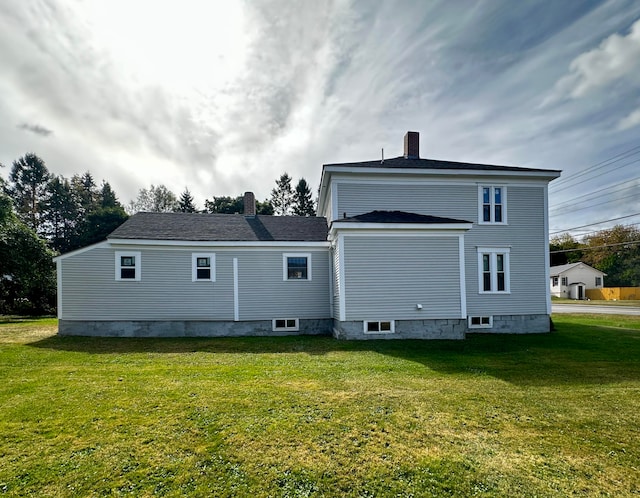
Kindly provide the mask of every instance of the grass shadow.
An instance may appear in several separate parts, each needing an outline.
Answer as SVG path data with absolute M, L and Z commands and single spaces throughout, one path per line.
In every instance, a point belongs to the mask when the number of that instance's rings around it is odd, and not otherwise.
M 550 334 L 506 335 L 484 334 L 470 334 L 465 341 L 383 340 L 357 341 L 340 341 L 324 336 L 253 337 L 229 338 L 110 338 L 55 336 L 33 342 L 29 346 L 44 349 L 82 353 L 93 355 L 150 353 L 157 354 L 177 354 L 198 352 L 216 354 L 306 354 L 312 356 L 321 356 L 336 352 L 372 352 L 420 364 L 429 369 L 448 375 L 487 375 L 514 384 L 525 386 L 569 384 L 603 384 L 640 381 L 640 330 L 590 325 L 556 320 L 557 331 Z

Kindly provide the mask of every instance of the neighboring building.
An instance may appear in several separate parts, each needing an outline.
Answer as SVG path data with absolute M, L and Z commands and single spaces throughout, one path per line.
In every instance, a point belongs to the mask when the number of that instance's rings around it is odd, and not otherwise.
M 550 269 L 550 290 L 551 296 L 582 300 L 586 298 L 586 289 L 600 289 L 604 287 L 604 277 L 606 273 L 600 271 L 582 262 L 578 262 L 563 265 L 553 266 Z
M 462 339 L 469 332 L 524 333 L 549 331 L 550 321 L 547 196 L 548 183 L 560 175 L 560 171 L 420 159 L 418 134 L 410 131 L 405 137 L 405 155 L 388 160 L 324 165 L 318 202 L 318 217 L 280 217 L 256 215 L 253 194 L 245 196 L 245 215 L 229 215 L 140 213 L 133 216 L 101 243 L 57 257 L 59 333 L 64 334 L 134 336 L 207 336 L 324 333 L 347 339 L 384 338 L 435 338 Z

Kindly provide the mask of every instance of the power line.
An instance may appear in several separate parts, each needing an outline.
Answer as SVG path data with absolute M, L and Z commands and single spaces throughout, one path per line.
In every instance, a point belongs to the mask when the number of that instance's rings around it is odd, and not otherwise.
M 571 210 L 572 214 L 586 209 L 590 209 L 597 206 L 605 205 L 610 203 L 617 202 L 630 198 L 635 198 L 639 197 L 637 193 L 632 193 L 632 194 L 614 199 L 612 199 L 598 203 L 592 204 L 585 207 L 575 208 Z M 556 217 L 566 213 L 559 213 L 561 214 L 550 215 L 550 217 Z M 585 200 L 581 202 L 586 202 Z
M 640 153 L 640 145 L 638 145 L 602 161 L 590 166 L 583 170 L 577 173 L 558 180 L 550 185 L 551 188 L 570 182 L 577 178 L 606 166 Z
M 549 251 L 549 254 L 564 253 L 569 252 L 582 251 L 600 249 L 604 248 L 620 246 L 625 245 L 634 245 L 640 243 L 640 240 L 636 240 L 634 241 L 624 242 L 622 243 L 608 244 L 600 246 L 588 247 L 581 247 L 570 249 L 563 250 Z
M 603 172 L 589 178 L 584 179 L 580 181 L 576 182 L 571 185 L 566 185 L 554 190 L 553 193 L 557 193 L 559 191 L 564 190 L 594 179 L 599 177 L 612 171 L 622 168 L 640 161 L 640 159 L 638 159 Z M 618 161 L 613 161 L 613 162 L 600 167 L 608 166 L 613 163 Z M 551 184 L 550 189 L 555 185 Z M 572 180 L 576 177 L 572 177 L 570 179 Z M 637 155 L 640 151 L 636 153 Z
M 550 211 L 554 211 L 562 208 L 566 206 L 570 206 L 574 204 L 580 204 L 588 200 L 592 200 L 603 195 L 606 195 L 608 189 L 612 189 L 610 193 L 621 192 L 628 189 L 632 189 L 638 187 L 635 183 L 630 185 L 628 183 L 639 181 L 640 177 L 629 179 L 627 179 L 612 185 L 584 194 L 572 198 L 567 201 L 557 204 L 550 208 Z M 594 196 L 593 199 L 585 199 L 584 201 L 576 202 L 579 199 L 589 197 Z M 624 188 L 617 190 L 613 190 L 614 188 L 625 185 Z M 594 195 L 601 192 L 605 192 L 606 193 L 595 197 Z
M 592 223 L 575 227 L 564 229 L 554 231 L 549 233 L 549 235 L 553 235 L 553 234 L 565 232 L 569 231 L 601 224 L 619 220 L 628 218 L 640 215 L 640 212 L 635 213 L 628 215 L 622 216 L 620 217 L 602 221 Z

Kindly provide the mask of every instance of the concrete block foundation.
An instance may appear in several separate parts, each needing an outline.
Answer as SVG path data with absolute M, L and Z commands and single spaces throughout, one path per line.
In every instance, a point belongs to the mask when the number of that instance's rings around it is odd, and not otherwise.
M 333 319 L 299 319 L 299 331 L 272 331 L 272 320 L 232 322 L 222 321 L 83 321 L 59 320 L 58 334 L 66 336 L 126 337 L 225 337 L 260 336 L 317 335 L 331 335 Z

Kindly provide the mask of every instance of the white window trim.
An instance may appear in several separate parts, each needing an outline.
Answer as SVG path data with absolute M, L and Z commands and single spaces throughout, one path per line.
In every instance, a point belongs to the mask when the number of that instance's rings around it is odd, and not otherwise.
M 216 282 L 216 274 L 215 253 L 192 253 L 192 282 Z M 206 279 L 197 279 L 197 258 L 210 258 L 210 278 Z
M 505 294 L 510 294 L 510 248 L 488 247 L 477 247 L 478 257 L 478 289 L 480 294 L 496 294 L 500 295 Z M 492 289 L 497 289 L 497 254 L 503 254 L 504 256 L 505 290 L 503 291 L 494 290 Z M 484 289 L 483 270 L 483 254 L 489 254 L 490 258 L 491 286 L 492 290 L 486 291 Z
M 494 184 L 492 185 L 478 185 L 478 224 L 485 225 L 507 225 L 507 186 Z M 494 189 L 497 188 L 502 188 L 502 222 L 494 222 L 495 212 L 495 200 Z M 483 210 L 483 188 L 490 188 L 490 221 L 484 221 Z
M 299 331 L 299 319 L 297 318 L 280 318 L 276 319 L 272 319 L 272 330 L 275 331 Z M 275 323 L 279 320 L 284 320 L 285 322 L 285 327 L 277 327 Z M 296 321 L 295 322 L 295 326 L 291 327 L 286 326 L 286 322 L 292 320 Z
M 298 281 L 312 281 L 312 253 L 283 253 L 283 281 L 289 281 L 293 282 Z M 307 258 L 307 279 L 289 279 L 288 276 L 288 265 L 287 265 L 289 257 L 303 257 Z
M 491 328 L 493 327 L 493 316 L 469 316 L 468 319 L 468 328 L 472 329 Z M 472 324 L 472 319 L 474 318 L 480 318 L 481 322 L 483 318 L 488 318 L 490 323 L 486 324 Z
M 370 335 L 389 334 L 395 334 L 395 320 L 370 320 L 368 321 L 363 321 L 363 330 L 364 334 Z M 368 331 L 368 323 L 381 323 L 384 322 L 390 322 L 390 330 L 386 331 Z
M 115 281 L 141 281 L 141 252 L 137 251 L 115 251 Z M 134 257 L 135 263 L 134 270 L 135 268 L 135 278 L 131 279 L 125 278 L 121 278 L 121 257 Z

